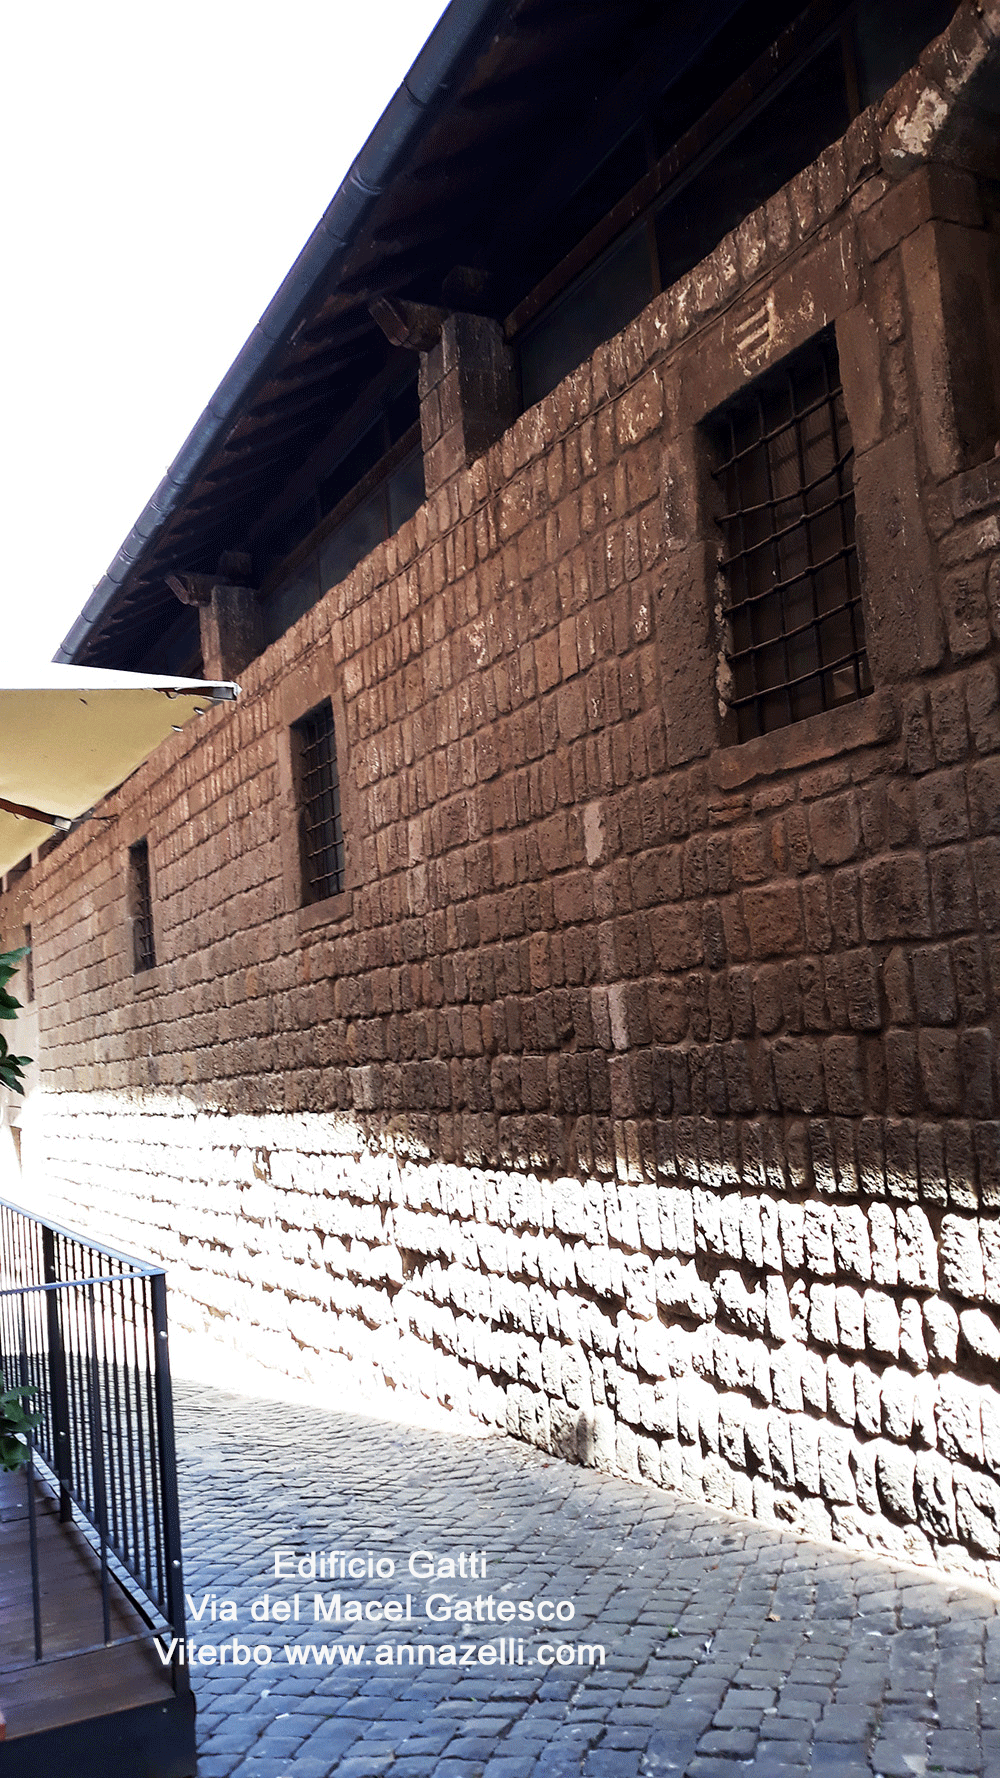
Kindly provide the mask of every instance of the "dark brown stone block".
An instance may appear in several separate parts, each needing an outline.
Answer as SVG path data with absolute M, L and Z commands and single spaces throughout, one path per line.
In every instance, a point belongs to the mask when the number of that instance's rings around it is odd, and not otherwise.
M 798 951 L 803 947 L 804 934 L 800 899 L 797 885 L 789 883 L 781 883 L 747 891 L 742 898 L 753 954 L 758 958 Z
M 902 433 L 884 441 L 858 459 L 855 468 L 858 552 L 864 592 L 867 645 L 876 684 L 897 681 L 936 666 L 942 660 L 944 644 L 943 622 L 935 585 L 930 545 L 921 511 L 915 446 L 911 433 Z
M 867 939 L 880 940 L 909 937 L 929 937 L 931 933 L 930 905 L 925 861 L 919 854 L 903 853 L 877 859 L 862 866 L 860 872 L 863 929 Z

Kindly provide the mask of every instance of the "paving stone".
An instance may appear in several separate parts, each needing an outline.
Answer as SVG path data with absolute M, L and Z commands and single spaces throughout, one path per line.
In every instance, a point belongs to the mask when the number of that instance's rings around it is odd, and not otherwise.
M 914 1756 L 954 1778 L 981 1778 L 1000 1769 L 1000 1623 L 992 1596 L 809 1541 L 786 1529 L 766 1530 L 601 1473 L 543 1459 L 531 1448 L 426 1432 L 349 1416 L 247 1400 L 185 1385 L 177 1390 L 188 1591 L 236 1598 L 242 1639 L 268 1643 L 272 1663 L 250 1673 L 197 1675 L 201 1778 L 530 1778 L 869 1778 L 912 1778 Z M 489 1583 L 442 1582 L 455 1597 L 569 1598 L 577 1616 L 550 1636 L 553 1643 L 603 1642 L 605 1666 L 546 1667 L 537 1660 L 542 1636 L 524 1636 L 524 1664 L 441 1666 L 445 1646 L 498 1642 L 497 1622 L 378 1626 L 352 1632 L 366 1650 L 359 1665 L 285 1670 L 283 1625 L 249 1626 L 249 1602 L 278 1587 L 267 1576 L 271 1550 L 278 1546 L 385 1551 L 404 1564 L 409 1549 L 487 1549 Z M 392 1594 L 392 1584 L 365 1580 L 354 1589 L 363 1600 Z M 434 1654 L 411 1664 L 399 1651 L 419 1642 Z M 374 1665 L 379 1645 L 393 1652 L 392 1665 Z M 351 1641 L 324 1628 L 316 1642 Z
M 753 1761 L 739 1768 L 742 1778 L 802 1778 L 803 1772 L 809 1771 L 809 1761 L 798 1757 L 793 1749 L 762 1742 Z
M 926 1762 L 926 1735 L 897 1738 L 879 1737 L 872 1750 L 871 1757 L 875 1769 L 886 1778 L 910 1778 L 915 1769 L 919 1770 Z
M 206 1751 L 209 1755 L 218 1756 L 228 1752 L 243 1753 L 257 1740 L 260 1733 L 260 1722 L 235 1719 L 227 1719 L 208 1730 L 206 1724 L 200 1720 L 199 1724 Z
M 855 1749 L 832 1743 L 816 1742 L 813 1746 L 811 1753 L 810 1773 L 812 1778 L 871 1778 L 871 1767 L 867 1758 Z
M 631 1728 L 623 1725 L 611 1725 L 604 1733 L 601 1744 L 605 1748 L 620 1750 L 644 1749 L 650 1739 L 651 1726 Z
M 979 1773 L 983 1768 L 982 1746 L 976 1733 L 950 1730 L 937 1730 L 930 1735 L 928 1765 L 929 1769 L 937 1765 L 950 1774 L 956 1772 Z
M 698 1754 L 725 1756 L 731 1758 L 748 1758 L 753 1754 L 757 1744 L 758 1736 L 756 1732 L 747 1730 L 725 1730 L 711 1729 L 701 1740 L 698 1745 Z
M 698 1753 L 685 1767 L 685 1778 L 733 1778 L 737 1769 L 729 1758 L 704 1755 Z M 745 1770 L 745 1766 L 740 1764 L 739 1771 Z
M 286 1778 L 290 1768 L 287 1761 L 273 1754 L 259 1756 L 251 1755 L 233 1768 L 234 1778 Z M 324 1778 L 328 1767 L 317 1762 L 315 1772 L 308 1774 L 308 1778 Z

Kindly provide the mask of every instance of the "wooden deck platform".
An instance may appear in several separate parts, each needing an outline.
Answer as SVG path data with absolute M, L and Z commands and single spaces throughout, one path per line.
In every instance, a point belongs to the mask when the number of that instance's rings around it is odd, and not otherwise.
M 0 1772 L 4 1770 L 5 1752 L 19 1739 L 130 1709 L 175 1701 L 169 1670 L 161 1665 L 149 1641 L 76 1654 L 71 1651 L 103 1643 L 99 1563 L 87 1542 L 73 1526 L 59 1524 L 57 1506 L 43 1487 L 35 1483 L 44 1661 L 35 1663 L 26 1478 L 22 1475 L 0 1475 L 0 1709 L 6 1718 L 6 1743 L 0 1745 Z M 111 1585 L 111 1638 L 145 1632 L 146 1626 L 112 1578 Z

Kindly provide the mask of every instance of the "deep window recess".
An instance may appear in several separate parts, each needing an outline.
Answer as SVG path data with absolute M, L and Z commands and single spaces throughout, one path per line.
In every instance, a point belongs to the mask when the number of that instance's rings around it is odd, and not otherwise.
M 854 533 L 853 452 L 832 328 L 827 330 L 739 395 L 708 424 L 715 451 L 714 475 L 719 495 L 726 650 L 731 676 L 729 700 L 741 741 L 862 697 L 873 688 L 866 652 Z
M 24 985 L 25 1001 L 27 1005 L 31 1005 L 35 998 L 31 925 L 24 926 L 23 943 L 26 954 L 24 960 Z
M 262 561 L 264 640 L 275 641 L 331 587 L 340 583 L 375 546 L 392 536 L 418 509 L 425 497 L 416 382 L 415 377 L 387 403 L 377 420 L 315 481 L 312 494 L 268 533 L 258 552 Z
M 269 642 L 276 640 L 328 590 L 342 581 L 372 549 L 392 535 L 417 511 L 424 498 L 423 457 L 418 446 L 380 476 L 376 470 L 354 494 L 345 498 L 320 543 L 303 553 L 262 602 L 265 638 Z
M 860 0 L 853 21 L 853 32 L 858 74 L 860 106 L 865 107 L 881 98 L 918 58 L 922 49 L 948 27 L 956 10 L 956 0 L 905 0 L 905 4 L 887 4 L 887 0 Z
M 655 216 L 662 287 L 667 288 L 710 253 L 724 236 L 818 156 L 847 130 L 851 117 L 844 72 L 843 41 L 839 38 L 816 54 L 798 74 L 771 96 L 761 110 L 740 128 L 672 199 L 669 195 Z
M 299 805 L 299 827 L 304 898 L 308 904 L 339 894 L 344 884 L 345 852 L 341 814 L 339 778 L 332 706 L 327 700 L 294 724 L 292 729 Z
M 533 405 L 596 350 L 601 343 L 623 329 L 651 301 L 656 289 L 647 231 L 642 226 L 614 246 L 564 292 L 518 342 L 523 407 Z
M 156 963 L 148 840 L 142 839 L 131 847 L 129 853 L 129 900 L 133 939 L 133 966 L 136 973 L 153 968 Z
M 154 646 L 144 655 L 141 663 L 143 670 L 159 673 L 175 673 L 181 676 L 199 678 L 203 676 L 200 627 L 197 608 L 182 608 L 178 616 L 157 639 Z
M 638 130 L 598 170 L 564 214 L 552 219 L 551 237 L 562 246 L 572 219 L 585 234 L 509 317 L 508 330 L 517 337 L 523 406 L 531 406 L 638 314 L 659 290 L 668 288 L 714 249 L 725 235 L 839 138 L 860 109 L 876 101 L 913 64 L 923 46 L 950 23 L 956 0 L 865 0 L 846 8 L 815 0 L 761 56 L 759 26 L 743 47 L 759 59 L 741 69 L 714 53 L 708 66 L 672 86 L 651 109 L 645 129 L 645 170 L 636 172 Z M 606 215 L 596 220 L 581 199 L 591 193 L 605 193 Z M 628 168 L 634 184 L 612 196 L 615 178 Z M 699 93 L 700 110 L 692 108 L 692 93 Z

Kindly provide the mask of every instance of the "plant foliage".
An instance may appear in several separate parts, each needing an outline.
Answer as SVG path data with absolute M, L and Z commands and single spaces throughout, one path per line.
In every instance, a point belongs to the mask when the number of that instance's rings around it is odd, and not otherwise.
M 17 950 L 0 953 L 0 1020 L 15 1020 L 21 1003 L 8 990 L 8 984 L 17 971 L 27 952 L 27 946 Z M 23 1096 L 24 1091 L 23 1080 L 24 1068 L 30 1064 L 31 1058 L 14 1054 L 4 1037 L 0 1033 L 0 1084 Z
M 23 1466 L 29 1455 L 28 1436 L 38 1425 L 41 1417 L 39 1412 L 27 1410 L 25 1400 L 37 1393 L 33 1386 L 21 1385 L 0 1391 L 0 1470 L 14 1472 Z

